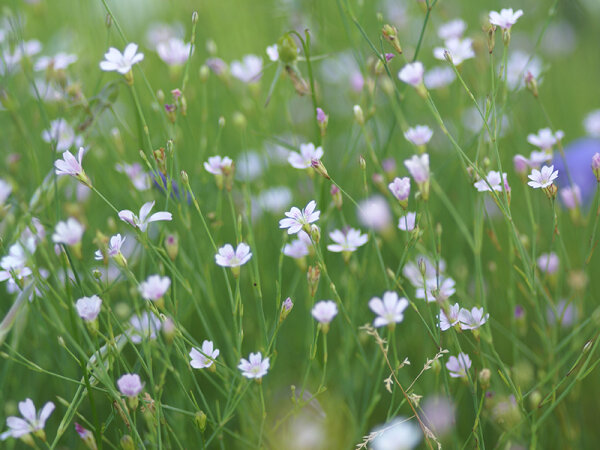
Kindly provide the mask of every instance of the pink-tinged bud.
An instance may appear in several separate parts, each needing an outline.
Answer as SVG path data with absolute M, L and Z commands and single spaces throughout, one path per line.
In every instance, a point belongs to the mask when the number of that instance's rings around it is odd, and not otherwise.
M 408 205 L 408 200 L 410 193 L 410 180 L 407 176 L 402 178 L 396 178 L 387 186 L 396 199 L 399 201 L 401 206 L 405 209 Z
M 518 154 L 514 156 L 513 160 L 514 168 L 517 173 L 521 175 L 524 175 L 528 173 L 528 160 L 523 156 L 519 154 Z
M 324 165 L 320 159 L 314 158 L 311 161 L 311 165 L 316 172 L 325 178 L 329 180 L 330 178 L 326 169 Z
M 386 158 L 382 160 L 382 167 L 385 173 L 389 175 L 393 174 L 395 172 L 396 168 L 396 162 L 394 158 Z
M 332 198 L 334 204 L 337 209 L 341 209 L 342 208 L 343 202 L 342 194 L 340 190 L 336 185 L 332 185 L 330 191 Z
M 570 187 L 561 188 L 560 193 L 562 201 L 566 208 L 570 210 L 577 208 L 577 205 L 580 205 L 582 200 L 581 197 L 581 189 L 575 184 Z
M 313 298 L 315 295 L 317 290 L 320 277 L 320 270 L 318 266 L 309 266 L 307 272 L 307 278 L 309 289 L 310 294 Z
M 173 97 L 176 101 L 178 99 L 182 96 L 182 92 L 180 89 L 176 88 L 172 90 L 171 89 L 171 93 Z
M 391 53 L 385 53 L 385 56 L 384 54 L 386 61 L 387 62 L 388 62 L 392 59 L 393 59 L 395 55 Z
M 592 158 L 592 169 L 596 177 L 598 182 L 600 182 L 600 153 L 595 153 Z
M 84 427 L 77 423 L 75 423 L 75 429 L 76 431 L 83 441 L 86 447 L 91 450 L 97 450 L 97 445 L 93 433 L 89 430 L 85 429 Z
M 282 308 L 280 313 L 279 322 L 281 322 L 286 319 L 286 318 L 289 314 L 294 306 L 293 302 L 289 296 L 282 304 Z
M 318 122 L 321 123 L 325 122 L 325 121 L 327 118 L 326 114 L 324 112 L 322 108 L 317 107 L 316 110 L 316 117 Z

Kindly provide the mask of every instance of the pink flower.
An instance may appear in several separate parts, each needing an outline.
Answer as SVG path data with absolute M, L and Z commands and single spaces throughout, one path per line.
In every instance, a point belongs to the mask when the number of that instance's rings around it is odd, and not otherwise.
M 309 254 L 309 249 L 307 243 L 299 239 L 297 239 L 285 245 L 283 251 L 284 255 L 291 257 L 295 259 L 300 259 Z
M 417 126 L 410 128 L 404 133 L 404 137 L 413 144 L 417 146 L 422 146 L 427 144 L 430 140 L 433 134 L 433 132 L 428 126 L 424 125 L 417 125 Z
M 320 216 L 320 211 L 315 211 L 316 206 L 316 202 L 312 199 L 302 211 L 296 207 L 292 207 L 290 211 L 285 213 L 286 218 L 280 220 L 279 224 L 282 229 L 288 228 L 288 234 L 295 234 L 304 228 L 309 228 L 310 224 L 317 221 Z
M 18 407 L 23 418 L 13 416 L 7 417 L 6 422 L 9 430 L 0 435 L 0 440 L 5 440 L 9 437 L 20 438 L 31 433 L 35 433 L 44 429 L 46 421 L 55 408 L 54 402 L 47 402 L 38 414 L 32 399 L 28 398 L 25 401 L 19 402 Z
M 252 256 L 252 254 L 248 245 L 244 243 L 240 243 L 235 251 L 231 244 L 227 244 L 219 249 L 218 254 L 215 255 L 216 262 L 219 266 L 226 267 L 239 267 L 249 261 Z
M 490 171 L 486 177 L 486 180 L 479 180 L 473 184 L 479 192 L 493 191 L 492 190 L 500 192 L 502 191 L 502 179 L 506 184 L 507 174 L 503 173 L 501 179 L 500 172 L 494 171 Z
M 550 275 L 554 274 L 558 271 L 560 263 L 559 259 L 556 253 L 553 252 L 549 253 L 544 253 L 539 256 L 537 260 L 537 264 L 540 270 Z
M 416 213 L 414 212 L 409 212 L 405 215 L 400 217 L 399 220 L 398 224 L 398 228 L 403 231 L 411 231 L 415 229 L 416 223 Z
M 542 150 L 550 150 L 557 142 L 561 140 L 564 134 L 560 129 L 554 134 L 551 129 L 547 128 L 538 130 L 538 134 L 529 134 L 527 137 L 527 141 L 534 146 L 538 147 Z
M 462 38 L 463 34 L 466 29 L 466 23 L 461 19 L 457 19 L 450 21 L 443 24 L 438 28 L 438 37 L 443 40 L 447 40 L 453 38 Z
M 140 283 L 139 290 L 143 298 L 147 300 L 155 301 L 161 299 L 165 294 L 170 287 L 171 281 L 169 277 L 162 277 L 158 275 L 153 275 L 148 277 L 146 281 Z
M 254 379 L 260 379 L 267 374 L 270 365 L 268 357 L 263 359 L 261 352 L 255 353 L 250 353 L 249 360 L 242 358 L 237 368 L 242 371 L 242 375 L 247 378 Z
M 391 223 L 392 218 L 387 201 L 383 197 L 376 195 L 364 200 L 359 203 L 358 214 L 359 221 L 366 227 L 379 231 L 386 229 Z
M 230 172 L 232 167 L 233 161 L 228 157 L 214 156 L 208 158 L 208 162 L 204 162 L 204 168 L 209 172 L 215 175 L 224 175 Z
M 503 29 L 507 30 L 511 28 L 523 14 L 523 11 L 520 9 L 514 12 L 512 8 L 507 9 L 502 9 L 499 13 L 495 11 L 491 11 L 489 14 L 489 20 L 492 25 L 498 26 Z
M 415 182 L 419 184 L 427 182 L 429 179 L 430 174 L 429 169 L 429 156 L 426 152 L 420 156 L 414 154 L 411 159 L 404 160 L 404 164 L 413 178 Z
M 315 148 L 313 143 L 300 144 L 300 153 L 294 152 L 290 152 L 288 157 L 288 161 L 292 167 L 299 169 L 305 169 L 311 167 L 313 160 L 320 160 L 323 155 L 323 150 L 320 146 Z
M 174 66 L 183 65 L 187 60 L 189 56 L 191 47 L 191 43 L 185 43 L 180 39 L 173 37 L 157 44 L 156 50 L 160 58 L 169 66 Z
M 189 354 L 191 359 L 190 364 L 192 368 L 198 369 L 207 368 L 211 366 L 216 358 L 219 356 L 220 352 L 219 350 L 214 348 L 214 345 L 212 341 L 204 340 L 203 342 L 201 351 L 195 348 L 192 348 Z
M 554 166 L 543 166 L 541 170 L 533 169 L 531 173 L 528 177 L 531 181 L 528 182 L 528 185 L 535 189 L 536 188 L 545 188 L 553 184 L 553 182 L 558 176 L 558 170 L 554 171 Z
M 150 189 L 151 185 L 150 179 L 147 173 L 142 168 L 141 164 L 137 163 L 131 164 L 132 165 L 125 163 L 116 165 L 116 170 L 127 175 L 136 189 L 140 191 L 144 191 Z
M 124 395 L 128 397 L 135 397 L 142 391 L 143 387 L 140 377 L 136 374 L 125 374 L 117 380 L 117 385 L 120 392 Z
M 467 378 L 467 371 L 472 365 L 471 361 L 468 355 L 464 353 L 459 353 L 458 357 L 450 356 L 449 360 L 446 364 L 446 368 L 450 371 L 449 375 L 454 378 Z
M 239 61 L 232 61 L 230 67 L 231 75 L 245 83 L 253 83 L 259 81 L 262 74 L 263 64 L 262 57 L 250 54 L 244 56 L 241 62 Z
M 329 324 L 338 313 L 337 305 L 334 301 L 330 300 L 324 300 L 316 303 L 312 309 L 311 313 L 315 320 L 316 320 L 321 324 Z
M 462 307 L 458 316 L 460 324 L 461 329 L 466 330 L 473 330 L 478 328 L 485 324 L 489 317 L 489 313 L 485 315 L 483 308 L 473 307 L 471 311 Z
M 439 326 L 441 331 L 445 331 L 451 328 L 459 322 L 459 316 L 460 308 L 458 303 L 453 304 L 455 305 L 451 305 L 448 311 L 448 317 L 442 308 L 440 312 L 439 317 Z
M 365 244 L 368 240 L 368 235 L 362 234 L 360 230 L 352 228 L 343 231 L 339 230 L 335 230 L 329 234 L 330 238 L 337 244 L 329 244 L 327 247 L 328 250 L 334 252 L 353 252 L 357 250 L 357 248 Z
M 67 149 L 62 155 L 64 160 L 57 160 L 54 165 L 56 170 L 55 171 L 56 175 L 69 175 L 74 177 L 86 185 L 90 186 L 91 184 L 82 166 L 82 159 L 84 151 L 84 147 L 80 147 L 77 160 Z
M 423 83 L 424 67 L 422 63 L 418 61 L 405 65 L 401 70 L 398 75 L 399 79 L 404 82 L 411 85 L 416 87 Z
M 577 206 L 582 204 L 582 197 L 580 187 L 573 183 L 572 187 L 566 187 L 560 190 L 561 198 L 566 208 L 571 210 L 576 208 Z
M 74 218 L 70 218 L 65 221 L 61 221 L 56 225 L 55 232 L 52 237 L 53 242 L 72 246 L 80 243 L 84 231 L 84 227 Z
M 113 47 L 110 47 L 108 52 L 104 55 L 105 59 L 104 61 L 100 62 L 100 68 L 104 71 L 116 71 L 123 75 L 128 73 L 131 69 L 133 65 L 143 60 L 144 56 L 142 53 L 137 53 L 138 46 L 134 43 L 129 43 L 126 47 L 123 53 Z
M 439 60 L 446 60 L 446 54 L 449 55 L 454 65 L 458 66 L 464 61 L 475 57 L 475 53 L 472 47 L 472 39 L 468 38 L 463 39 L 459 38 L 451 38 L 446 40 L 443 47 L 438 47 L 434 48 L 434 57 Z
M 148 216 L 155 203 L 154 201 L 145 203 L 140 209 L 139 217 L 133 214 L 133 212 L 129 210 L 123 210 L 118 213 L 120 219 L 130 224 L 134 227 L 140 229 L 140 231 L 145 232 L 149 224 L 156 221 L 172 221 L 172 214 L 168 212 L 158 212 Z
M 410 193 L 410 179 L 407 177 L 400 178 L 396 177 L 388 186 L 389 189 L 397 200 L 404 202 L 408 201 Z
M 404 298 L 399 298 L 397 293 L 392 291 L 386 291 L 383 295 L 383 300 L 377 297 L 373 297 L 368 303 L 369 307 L 377 316 L 374 321 L 374 327 L 381 327 L 385 325 L 391 326 L 404 320 L 403 311 L 409 306 L 409 302 Z
M 79 316 L 86 321 L 90 322 L 96 319 L 101 309 L 102 301 L 98 296 L 94 295 L 91 297 L 83 297 L 77 300 L 75 306 L 77 310 Z

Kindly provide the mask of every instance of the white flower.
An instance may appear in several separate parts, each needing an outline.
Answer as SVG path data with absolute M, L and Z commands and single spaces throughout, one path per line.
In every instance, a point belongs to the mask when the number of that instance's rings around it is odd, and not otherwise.
M 249 360 L 242 358 L 237 368 L 242 371 L 242 376 L 252 379 L 260 379 L 267 374 L 270 365 L 268 357 L 263 359 L 261 352 L 255 353 L 250 353 Z
M 392 218 L 388 204 L 384 198 L 378 195 L 376 195 L 360 202 L 358 210 L 358 217 L 362 225 L 380 232 L 390 226 Z
M 187 60 L 189 56 L 191 47 L 191 43 L 185 43 L 179 38 L 174 37 L 158 43 L 156 49 L 159 56 L 167 65 L 174 66 L 183 65 Z
M 421 299 L 425 299 L 429 302 L 433 302 L 435 301 L 442 302 L 447 299 L 455 293 L 455 281 L 451 278 L 440 275 L 439 277 L 426 278 L 425 287 L 421 286 L 416 289 L 415 297 Z
M 423 64 L 417 60 L 416 62 L 405 65 L 401 70 L 398 75 L 400 80 L 415 87 L 419 85 L 423 82 L 424 68 Z
M 163 297 L 169 288 L 171 283 L 170 277 L 162 277 L 158 275 L 149 276 L 149 277 L 139 285 L 139 289 L 140 293 L 144 299 L 154 301 L 158 300 Z
M 6 422 L 9 430 L 0 435 L 0 440 L 5 440 L 9 437 L 18 438 L 44 429 L 46 421 L 55 408 L 54 402 L 47 402 L 40 411 L 39 414 L 36 414 L 36 409 L 33 402 L 29 397 L 25 401 L 19 402 L 18 407 L 23 418 L 13 416 L 7 417 Z
M 251 258 L 252 254 L 248 245 L 244 243 L 240 243 L 234 252 L 232 245 L 228 244 L 220 248 L 215 256 L 216 263 L 220 266 L 225 267 L 238 267 L 248 262 Z
M 327 247 L 328 250 L 334 252 L 353 252 L 357 250 L 357 248 L 365 244 L 368 240 L 368 234 L 361 234 L 360 230 L 352 228 L 344 230 L 335 230 L 329 234 L 330 238 L 337 244 L 329 244 Z
M 60 52 L 55 55 L 51 57 L 47 56 L 43 56 L 39 57 L 34 66 L 35 71 L 41 71 L 45 70 L 49 68 L 53 70 L 62 70 L 66 69 L 69 65 L 77 61 L 77 55 L 73 54 L 69 54 L 62 52 Z
M 429 89 L 436 89 L 444 87 L 450 84 L 455 80 L 456 76 L 454 70 L 450 67 L 445 66 L 441 67 L 439 66 L 431 69 L 426 72 L 424 76 L 424 82 L 425 86 Z
M 28 276 L 32 274 L 31 269 L 25 266 L 27 257 L 24 248 L 18 243 L 14 243 L 9 249 L 9 254 L 3 257 L 0 261 L 0 266 L 3 270 L 0 270 L 0 282 L 9 280 L 9 284 Z
M 383 300 L 377 297 L 373 297 L 368 303 L 369 307 L 377 316 L 374 321 L 374 326 L 379 327 L 387 325 L 391 325 L 402 322 L 404 318 L 403 311 L 408 307 L 409 303 L 405 298 L 399 298 L 397 293 L 392 291 L 386 291 L 383 295 Z
M 261 57 L 250 54 L 244 56 L 241 62 L 239 61 L 232 61 L 230 67 L 230 71 L 233 76 L 243 82 L 248 83 L 258 82 L 262 74 L 263 62 Z
M 63 156 L 63 160 L 56 160 L 54 164 L 55 170 L 56 175 L 69 175 L 78 178 L 85 176 L 84 170 L 82 166 L 82 159 L 84 151 L 83 146 L 79 150 L 78 156 L 77 160 L 69 151 L 65 151 L 62 156 Z
M 443 47 L 436 47 L 433 52 L 435 58 L 442 61 L 446 59 L 445 53 L 448 52 L 454 65 L 458 66 L 464 61 L 475 57 L 475 53 L 472 47 L 472 39 L 468 38 L 463 39 L 457 38 L 451 38 L 446 40 Z
M 441 331 L 445 331 L 457 324 L 459 320 L 459 316 L 460 308 L 458 303 L 454 303 L 456 304 L 450 306 L 447 317 L 443 309 L 440 312 L 439 317 L 438 315 L 439 321 L 439 326 Z
M 554 171 L 554 166 L 543 166 L 541 170 L 533 169 L 531 173 L 528 177 L 531 181 L 527 184 L 533 188 L 545 188 L 553 184 L 553 182 L 558 176 L 558 170 Z
M 297 236 L 304 234 L 308 240 L 308 244 L 305 240 L 297 239 L 285 245 L 283 251 L 284 255 L 291 257 L 295 259 L 300 259 L 309 254 L 310 237 L 304 232 L 300 231 Z
M 140 378 L 138 374 L 123 374 L 117 381 L 117 385 L 120 392 L 124 395 L 128 397 L 135 397 L 143 390 L 143 385 Z
M 485 315 L 483 308 L 473 307 L 471 311 L 467 309 L 463 308 L 462 307 L 458 315 L 461 329 L 466 330 L 473 330 L 478 328 L 485 324 L 489 317 L 489 313 Z
M 416 213 L 414 212 L 409 212 L 405 215 L 400 217 L 399 220 L 398 224 L 398 228 L 403 231 L 411 231 L 415 229 L 416 221 Z
M 162 324 L 159 318 L 151 312 L 144 312 L 140 315 L 135 315 L 131 317 L 130 322 L 132 329 L 129 333 L 130 338 L 133 343 L 141 343 L 144 338 L 153 340 L 156 339 L 158 331 L 160 331 Z
M 216 358 L 219 356 L 220 352 L 219 350 L 214 348 L 214 345 L 212 341 L 204 340 L 201 349 L 201 351 L 195 348 L 192 348 L 189 354 L 191 359 L 190 364 L 192 368 L 198 369 L 207 368 L 211 366 Z
M 125 48 L 124 52 L 122 53 L 114 47 L 110 47 L 108 51 L 104 56 L 105 60 L 100 62 L 100 68 L 104 71 L 116 71 L 123 75 L 128 73 L 131 69 L 133 65 L 143 60 L 144 56 L 142 53 L 137 53 L 138 46 L 134 43 L 129 43 Z
M 511 28 L 523 14 L 523 11 L 520 9 L 514 12 L 512 8 L 507 9 L 502 9 L 499 13 L 495 11 L 491 11 L 489 14 L 489 20 L 492 25 L 496 25 L 505 30 L 507 30 Z
M 532 151 L 530 155 L 529 159 L 526 160 L 528 165 L 532 168 L 539 168 L 541 164 L 552 160 L 552 154 L 546 151 Z
M 111 237 L 109 243 L 107 250 L 107 255 L 112 258 L 114 258 L 120 254 L 121 254 L 121 248 L 126 238 L 121 236 L 122 235 L 118 234 Z M 97 250 L 95 253 L 95 260 L 101 260 L 104 258 L 103 254 L 101 250 Z
M 99 313 L 101 308 L 102 300 L 98 296 L 94 295 L 91 297 L 83 297 L 77 300 L 75 306 L 77 310 L 79 316 L 86 321 L 94 321 L 97 317 Z
M 204 168 L 210 173 L 217 175 L 223 175 L 227 174 L 231 171 L 233 162 L 231 158 L 218 156 L 208 157 L 208 162 L 204 162 Z
M 50 129 L 42 131 L 42 138 L 45 142 L 50 143 L 56 142 L 56 151 L 63 152 L 69 149 L 72 145 L 76 144 L 77 145 L 82 143 L 81 138 L 77 137 L 73 129 L 63 117 L 55 120 L 50 123 Z
M 411 450 L 416 448 L 422 438 L 422 433 L 419 426 L 405 418 L 401 417 L 398 417 L 385 424 L 374 429 L 371 434 L 375 434 L 374 438 L 371 442 L 371 446 L 372 450 Z
M 292 201 L 292 191 L 286 186 L 277 186 L 265 190 L 261 192 L 257 199 L 258 206 L 263 210 L 273 213 L 279 214 L 287 208 Z
M 401 202 L 407 201 L 410 194 L 410 179 L 407 177 L 400 178 L 396 177 L 388 186 L 389 190 L 391 191 L 395 198 Z
M 480 192 L 492 191 L 492 190 L 500 192 L 502 191 L 502 185 L 503 179 L 506 184 L 507 182 L 507 174 L 503 173 L 501 179 L 500 172 L 494 171 L 490 171 L 486 177 L 486 180 L 481 179 L 474 183 L 475 188 Z
M 433 134 L 433 132 L 428 126 L 424 125 L 417 125 L 416 127 L 412 127 L 407 130 L 404 134 L 405 138 L 412 143 L 417 146 L 422 146 L 427 144 L 430 140 Z
M 429 155 L 425 153 L 419 156 L 414 154 L 411 159 L 404 160 L 404 164 L 413 178 L 416 183 L 420 184 L 428 181 L 430 176 L 429 167 Z
M 426 280 L 436 280 L 445 270 L 446 266 L 445 261 L 441 259 L 435 264 L 430 261 L 425 255 L 419 255 L 415 262 L 408 262 L 403 269 L 403 274 L 415 288 L 423 288 L 424 283 L 423 278 Z M 422 263 L 425 268 L 425 276 L 422 275 L 418 265 Z
M 466 28 L 466 23 L 461 19 L 457 19 L 450 21 L 443 24 L 438 28 L 438 37 L 443 40 L 447 40 L 453 38 L 461 38 Z
M 52 237 L 53 242 L 57 243 L 61 243 L 67 245 L 75 245 L 81 242 L 81 239 L 84 232 L 84 228 L 75 218 L 70 218 L 65 221 L 61 221 L 56 225 L 55 232 Z
M 272 45 L 266 48 L 266 52 L 270 60 L 274 62 L 279 60 L 279 55 L 277 43 Z
M 171 221 L 172 217 L 171 213 L 162 211 L 153 214 L 149 216 L 149 214 L 155 203 L 154 201 L 145 203 L 140 209 L 139 217 L 133 214 L 133 212 L 129 210 L 123 210 L 118 213 L 120 219 L 130 224 L 134 227 L 140 229 L 140 231 L 145 232 L 149 224 L 156 221 Z
M 585 117 L 584 122 L 584 127 L 588 135 L 596 138 L 600 138 L 600 109 L 591 112 Z
M 471 366 L 471 361 L 468 355 L 464 353 L 459 353 L 458 357 L 450 356 L 449 360 L 446 364 L 446 368 L 450 371 L 449 376 L 456 378 L 467 378 L 467 371 Z
M 285 213 L 286 218 L 280 220 L 279 223 L 280 228 L 288 228 L 288 234 L 293 234 L 297 233 L 305 227 L 319 219 L 320 215 L 320 211 L 315 211 L 316 206 L 316 202 L 312 199 L 302 211 L 296 207 L 292 207 L 291 210 Z
M 527 137 L 527 141 L 531 144 L 538 147 L 542 150 L 549 150 L 560 140 L 564 137 L 564 133 L 560 130 L 553 134 L 552 129 L 546 128 L 538 130 L 538 134 L 529 134 Z
M 337 305 L 334 301 L 330 300 L 324 300 L 316 303 L 312 309 L 311 313 L 315 320 L 316 320 L 321 324 L 329 324 L 338 313 Z
M 300 153 L 294 152 L 290 152 L 288 157 L 288 161 L 292 167 L 299 169 L 303 169 L 310 168 L 313 159 L 321 160 L 323 154 L 323 150 L 320 146 L 315 148 L 313 143 L 300 144 Z

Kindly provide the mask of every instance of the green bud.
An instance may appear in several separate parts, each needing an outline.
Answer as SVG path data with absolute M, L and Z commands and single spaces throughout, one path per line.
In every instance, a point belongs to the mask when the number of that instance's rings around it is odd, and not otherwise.
M 298 48 L 295 41 L 289 33 L 287 33 L 281 37 L 278 42 L 277 45 L 279 55 L 279 59 L 286 65 L 291 64 L 297 60 L 298 54 Z

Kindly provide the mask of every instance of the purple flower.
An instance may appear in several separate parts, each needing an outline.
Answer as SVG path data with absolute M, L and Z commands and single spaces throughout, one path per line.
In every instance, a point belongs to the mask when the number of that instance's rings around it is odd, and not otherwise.
M 322 124 L 323 123 L 327 120 L 327 116 L 323 110 L 319 107 L 317 107 L 316 110 L 316 118 L 318 122 Z
M 139 290 L 141 294 L 144 299 L 154 301 L 158 300 L 164 296 L 166 292 L 170 287 L 171 281 L 169 277 L 162 277 L 158 275 L 152 275 L 139 285 Z
M 539 256 L 537 260 L 537 265 L 541 271 L 551 275 L 557 272 L 560 264 L 558 256 L 553 252 L 549 253 L 544 253 Z
M 143 387 L 140 377 L 136 374 L 125 374 L 117 380 L 117 385 L 120 392 L 128 397 L 135 397 L 142 391 Z

